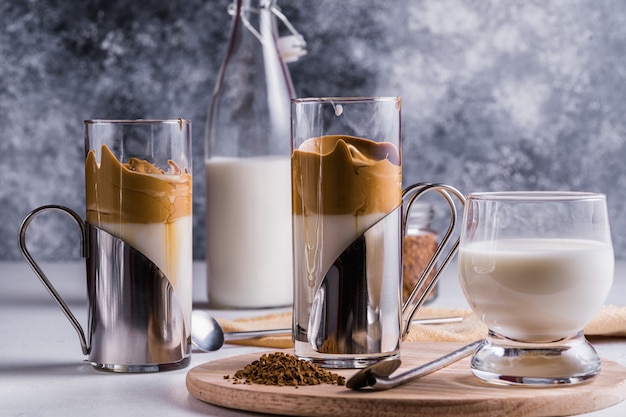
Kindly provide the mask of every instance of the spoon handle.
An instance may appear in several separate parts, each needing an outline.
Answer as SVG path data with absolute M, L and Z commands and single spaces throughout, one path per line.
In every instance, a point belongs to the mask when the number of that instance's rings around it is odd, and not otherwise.
M 274 329 L 258 330 L 248 331 L 226 332 L 224 333 L 224 337 L 225 341 L 242 340 L 251 339 L 268 336 L 277 335 L 286 335 L 291 333 L 293 329 L 284 328 L 282 329 Z
M 244 340 L 275 335 L 284 335 L 291 334 L 292 329 L 288 328 L 281 329 L 275 329 L 259 330 L 247 331 L 225 332 L 224 335 L 224 340 L 227 341 Z M 433 324 L 441 324 L 458 322 L 462 322 L 462 317 L 453 316 L 451 317 L 429 318 L 416 319 L 411 322 L 414 324 L 430 325 Z
M 409 370 L 396 376 L 390 377 L 379 377 L 375 376 L 375 382 L 369 386 L 375 390 L 387 390 L 407 383 L 441 369 L 458 361 L 472 354 L 484 341 L 482 339 L 473 342 L 439 358 L 425 364 Z

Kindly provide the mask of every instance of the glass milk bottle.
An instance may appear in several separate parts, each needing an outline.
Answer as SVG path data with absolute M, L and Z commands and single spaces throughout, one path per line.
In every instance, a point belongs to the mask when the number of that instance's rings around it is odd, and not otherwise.
M 259 308 L 291 305 L 293 296 L 291 231 L 290 150 L 290 99 L 295 95 L 289 73 L 279 51 L 278 43 L 288 45 L 285 58 L 293 60 L 303 53 L 304 42 L 278 9 L 274 0 L 235 0 L 227 10 L 233 16 L 231 38 L 213 93 L 208 116 L 206 143 L 206 221 L 208 292 L 210 306 L 228 308 Z M 277 17 L 281 19 L 295 35 L 277 40 Z

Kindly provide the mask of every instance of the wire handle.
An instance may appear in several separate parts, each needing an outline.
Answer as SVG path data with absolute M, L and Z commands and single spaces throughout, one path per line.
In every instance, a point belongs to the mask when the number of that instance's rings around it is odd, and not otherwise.
M 65 213 L 75 220 L 80 229 L 81 235 L 80 241 L 81 243 L 81 257 L 86 258 L 89 256 L 89 251 L 86 236 L 86 228 L 84 222 L 77 213 L 67 207 L 56 205 L 44 205 L 32 211 L 26 216 L 21 225 L 19 230 L 18 241 L 19 247 L 27 261 L 43 284 L 60 307 L 77 332 L 79 337 L 83 354 L 88 355 L 91 350 L 90 344 L 87 340 L 84 331 L 79 322 L 69 308 L 32 256 L 26 246 L 26 232 L 31 222 L 40 214 L 48 210 L 59 211 Z
M 440 266 L 436 269 L 435 267 L 445 248 L 448 245 L 457 223 L 457 208 L 452 197 L 456 197 L 461 203 L 462 208 L 465 204 L 465 196 L 455 188 L 449 185 L 433 183 L 418 183 L 408 187 L 403 191 L 402 196 L 403 201 L 406 205 L 407 214 L 412 204 L 419 198 L 426 193 L 433 190 L 438 192 L 446 201 L 450 209 L 450 223 L 437 249 L 421 275 L 408 298 L 402 307 L 402 332 L 401 334 L 403 339 L 408 335 L 413 317 L 417 311 L 423 304 L 434 287 L 443 271 L 452 259 L 458 248 L 459 242 L 459 238 L 454 242 Z M 408 215 L 403 216 L 402 233 L 403 238 L 405 234 L 408 226 Z

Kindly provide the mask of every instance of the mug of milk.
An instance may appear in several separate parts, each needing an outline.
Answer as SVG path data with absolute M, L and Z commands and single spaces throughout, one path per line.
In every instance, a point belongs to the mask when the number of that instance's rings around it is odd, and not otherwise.
M 187 367 L 191 360 L 192 239 L 191 121 L 179 119 L 172 120 L 85 120 L 86 221 L 69 208 L 53 205 L 40 207 L 31 212 L 21 224 L 19 239 L 20 248 L 37 275 L 58 303 L 78 333 L 84 353 L 95 368 L 115 372 L 150 372 Z M 60 211 L 72 217 L 80 228 L 82 256 L 86 258 L 89 311 L 88 326 L 84 330 L 26 248 L 26 233 L 31 221 L 37 216 L 51 210 Z
M 430 274 L 448 241 L 456 219 L 453 196 L 463 203 L 464 197 L 451 186 L 432 184 L 417 184 L 402 191 L 402 166 L 400 121 L 401 101 L 399 97 L 343 97 L 339 98 L 305 98 L 292 100 L 292 197 L 294 276 L 293 337 L 296 355 L 326 367 L 357 368 L 399 355 L 400 341 L 407 332 L 412 316 L 426 298 L 456 249 L 455 243 L 435 274 Z M 451 227 L 403 306 L 401 299 L 403 236 L 407 221 L 406 214 L 417 197 L 430 190 L 437 190 L 448 202 L 451 209 Z
M 605 195 L 596 193 L 533 191 L 472 193 L 467 196 L 460 242 L 458 263 L 460 283 L 470 306 L 489 329 L 488 337 L 471 359 L 471 370 L 480 379 L 499 384 L 535 386 L 554 386 L 579 383 L 594 378 L 600 372 L 601 362 L 595 350 L 584 337 L 583 328 L 600 310 L 611 288 L 614 270 L 614 259 Z

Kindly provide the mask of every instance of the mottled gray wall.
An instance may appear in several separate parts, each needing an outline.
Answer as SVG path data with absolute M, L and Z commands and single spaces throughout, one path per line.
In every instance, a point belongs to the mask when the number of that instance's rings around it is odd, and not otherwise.
M 320 0 L 281 0 L 283 11 L 307 39 L 309 55 L 289 67 L 299 96 L 366 95 L 403 95 L 405 182 L 442 181 L 457 185 L 463 192 L 514 189 L 547 189 L 600 191 L 608 194 L 617 257 L 626 258 L 625 219 L 626 191 L 626 86 L 626 2 L 615 0 L 500 1 L 496 0 Z M 225 11 L 227 0 L 171 2 L 162 0 L 124 1 L 35 1 L 0 1 L 0 208 L 0 259 L 21 259 L 15 239 L 20 221 L 34 207 L 48 203 L 68 205 L 84 215 L 84 200 L 82 120 L 92 118 L 190 118 L 193 122 L 194 148 L 195 258 L 204 258 L 204 219 L 203 139 L 208 102 L 229 33 L 230 21 Z M 77 258 L 77 234 L 70 221 L 53 214 L 38 219 L 28 235 L 34 251 L 41 259 Z

